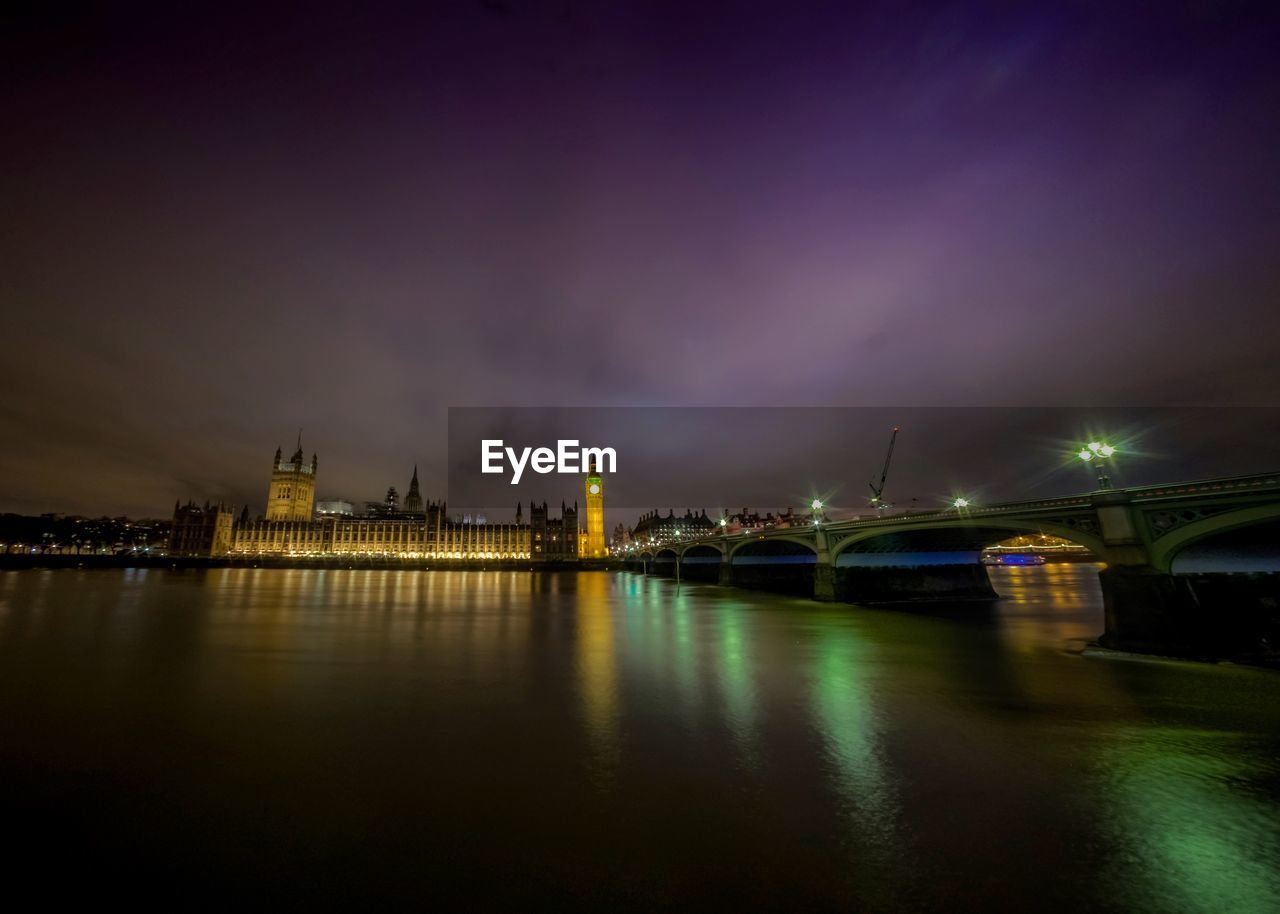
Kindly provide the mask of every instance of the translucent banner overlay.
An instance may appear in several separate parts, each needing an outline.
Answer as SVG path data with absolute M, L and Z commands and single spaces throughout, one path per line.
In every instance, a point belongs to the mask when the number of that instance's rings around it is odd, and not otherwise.
M 875 513 L 872 499 L 884 478 L 881 510 L 925 510 L 952 504 L 957 497 L 978 504 L 1062 496 L 1096 490 L 1103 474 L 1114 487 L 1154 485 L 1280 470 L 1280 407 L 1137 407 L 953 408 L 931 407 L 692 407 L 468 408 L 449 409 L 447 497 L 450 511 L 481 511 L 494 523 L 512 519 L 517 503 L 546 502 L 551 509 L 585 503 L 586 472 L 535 472 L 535 452 L 611 448 L 616 455 L 616 471 L 602 473 L 607 522 L 632 524 L 645 511 L 682 514 L 688 509 L 717 517 L 724 512 L 806 510 L 816 497 L 831 518 Z M 491 454 L 501 447 L 500 472 L 482 473 L 485 441 Z M 518 485 L 506 448 L 527 461 Z M 1090 444 L 1115 449 L 1082 460 Z M 894 451 L 884 472 L 891 439 Z

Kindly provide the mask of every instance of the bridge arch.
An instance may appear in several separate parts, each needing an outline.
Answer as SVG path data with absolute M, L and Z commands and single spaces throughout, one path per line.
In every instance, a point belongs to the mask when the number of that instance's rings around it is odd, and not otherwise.
M 1221 534 L 1250 527 L 1267 525 L 1280 521 L 1280 502 L 1247 507 L 1206 516 L 1178 527 L 1152 542 L 1149 553 L 1151 566 L 1162 572 L 1172 573 L 1174 562 L 1178 555 L 1189 547 Z
M 682 560 L 687 557 L 713 557 L 717 559 L 723 556 L 723 550 L 719 543 L 709 542 L 703 542 L 701 543 L 694 543 L 683 547 L 680 552 L 680 556 Z
M 1004 518 L 966 518 L 956 517 L 929 523 L 902 523 L 858 530 L 831 544 L 830 549 L 833 561 L 837 561 L 840 555 L 851 551 L 888 553 L 908 551 L 913 546 L 920 551 L 930 550 L 976 552 L 1010 537 L 1021 534 L 1047 534 L 1067 540 L 1085 547 L 1105 561 L 1105 546 L 1100 537 L 1060 524 Z M 864 548 L 873 545 L 882 545 L 879 549 Z
M 724 546 L 716 540 L 705 540 L 700 543 L 690 543 L 681 548 L 680 553 L 681 558 L 688 556 L 714 556 L 721 557 L 724 553 Z
M 1104 545 L 1100 538 L 1060 524 L 1018 519 L 957 516 L 932 520 L 889 524 L 856 530 L 832 544 L 832 591 L 835 599 L 856 602 L 893 602 L 903 600 L 990 600 L 1001 596 L 1017 598 L 1016 589 L 1026 586 L 1022 575 L 997 574 L 994 580 L 980 559 L 982 550 L 1014 535 L 1043 533 L 1075 542 L 1104 559 Z
M 815 544 L 800 537 L 786 536 L 755 537 L 734 545 L 730 555 L 730 571 L 734 585 L 749 588 L 809 597 L 813 597 L 817 559 Z
M 675 577 L 678 558 L 676 548 L 669 546 L 659 546 L 654 551 L 653 557 L 649 564 L 650 573 L 660 576 L 669 577 Z
M 682 578 L 687 581 L 713 583 L 720 581 L 720 569 L 723 562 L 723 555 L 719 544 L 712 542 L 689 544 L 681 550 L 679 559 Z
M 787 543 L 801 547 L 816 555 L 816 544 L 812 537 L 784 535 L 774 535 L 766 537 L 760 536 L 743 540 L 732 545 L 729 551 L 730 562 L 740 555 L 763 554 L 770 554 L 765 544 L 778 543 Z M 771 554 L 782 554 L 777 551 Z

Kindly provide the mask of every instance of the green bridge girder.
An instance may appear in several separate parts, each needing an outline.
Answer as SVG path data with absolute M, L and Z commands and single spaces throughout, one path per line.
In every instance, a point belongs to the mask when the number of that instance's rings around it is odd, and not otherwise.
M 1145 566 L 1168 574 L 1177 553 L 1196 542 L 1227 531 L 1280 520 L 1280 472 L 1173 484 L 1108 490 L 1061 498 L 1007 503 L 966 509 L 829 522 L 814 528 L 784 528 L 729 535 L 715 535 L 640 551 L 635 558 L 648 562 L 669 552 L 673 560 L 693 549 L 717 551 L 727 562 L 752 544 L 789 542 L 811 549 L 821 562 L 834 562 L 844 551 L 891 553 L 942 547 L 977 551 L 1010 536 L 1026 533 L 1043 533 L 1067 539 L 1089 549 L 1110 565 Z

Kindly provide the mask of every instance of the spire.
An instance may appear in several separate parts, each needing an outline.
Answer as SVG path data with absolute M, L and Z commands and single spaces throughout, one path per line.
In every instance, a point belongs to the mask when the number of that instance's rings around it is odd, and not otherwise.
M 425 512 L 423 501 L 420 494 L 418 474 L 416 464 L 415 464 L 412 477 L 405 497 L 402 503 L 403 510 L 408 513 L 421 514 Z
M 301 445 L 301 435 L 302 429 L 300 428 L 298 432 L 297 448 L 292 458 L 296 470 L 300 468 L 303 460 L 303 453 Z

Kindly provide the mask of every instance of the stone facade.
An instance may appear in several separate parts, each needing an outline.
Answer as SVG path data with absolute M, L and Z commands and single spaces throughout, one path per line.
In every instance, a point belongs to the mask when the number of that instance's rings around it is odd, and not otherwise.
M 288 462 L 282 461 L 282 451 L 278 448 L 275 455 L 265 514 L 267 521 L 310 521 L 313 515 L 315 496 L 315 480 L 317 468 L 317 459 L 314 453 L 309 464 L 305 462 L 299 437 L 298 448 Z

